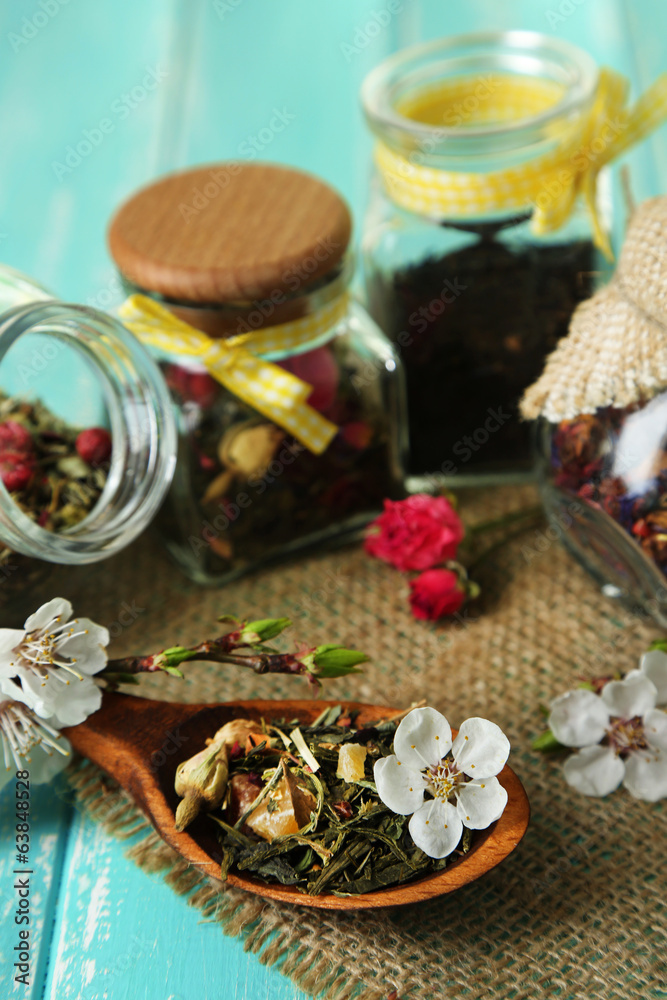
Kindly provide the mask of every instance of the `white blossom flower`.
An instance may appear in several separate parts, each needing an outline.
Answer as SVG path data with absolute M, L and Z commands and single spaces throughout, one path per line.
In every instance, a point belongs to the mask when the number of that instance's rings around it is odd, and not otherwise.
M 3 751 L 5 768 L 0 767 L 0 787 L 7 783 L 15 771 L 28 770 L 30 775 L 30 781 L 37 784 L 47 782 L 68 764 L 71 750 L 70 744 L 52 725 L 36 716 L 25 704 L 9 699 L 0 701 L 0 739 Z
M 602 689 L 599 695 L 588 689 L 579 689 L 568 692 L 552 701 L 549 726 L 555 737 L 562 744 L 579 750 L 565 762 L 564 771 L 567 782 L 578 791 L 589 796 L 606 796 L 622 784 L 636 798 L 652 802 L 667 796 L 667 713 L 655 707 L 667 698 L 667 654 L 652 650 L 641 658 L 639 670 L 632 670 L 622 681 L 610 681 Z
M 394 754 L 380 759 L 374 764 L 374 775 L 378 793 L 383 802 L 395 813 L 411 816 L 409 830 L 415 844 L 431 858 L 444 858 L 458 846 L 464 828 L 484 829 L 500 817 L 507 802 L 507 792 L 495 777 L 502 769 L 509 755 L 509 741 L 497 725 L 485 719 L 471 718 L 463 723 L 453 744 L 450 724 L 438 711 L 428 707 L 413 709 L 399 724 L 394 739 Z
M 110 642 L 108 630 L 86 618 L 70 619 L 73 612 L 70 602 L 62 598 L 55 598 L 43 606 L 26 620 L 24 630 L 0 629 L 0 690 L 14 699 L 24 702 L 40 717 L 52 720 L 56 727 L 74 725 L 83 721 L 101 706 L 101 691 L 91 676 L 104 668 L 108 658 L 104 647 Z

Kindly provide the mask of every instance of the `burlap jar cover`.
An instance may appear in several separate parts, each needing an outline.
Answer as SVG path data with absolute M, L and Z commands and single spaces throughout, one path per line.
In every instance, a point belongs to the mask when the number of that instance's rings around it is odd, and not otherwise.
M 150 543 L 113 559 L 96 578 L 98 592 L 69 593 L 81 613 L 93 612 L 99 621 L 114 621 L 123 600 L 145 609 L 113 644 L 113 655 L 152 650 L 177 641 L 188 643 L 212 634 L 216 615 L 230 610 L 244 616 L 289 615 L 296 623 L 292 635 L 307 642 L 338 641 L 367 650 L 374 657 L 361 676 L 326 684 L 325 696 L 404 706 L 421 697 L 446 713 L 454 725 L 475 713 L 497 721 L 513 741 L 511 763 L 524 783 L 532 805 L 532 823 L 521 847 L 499 868 L 459 892 L 413 908 L 363 914 L 316 911 L 264 902 L 238 891 L 212 888 L 197 871 L 187 870 L 156 836 L 134 806 L 104 774 L 84 761 L 68 772 L 80 802 L 115 835 L 129 837 L 133 859 L 149 871 L 163 870 L 170 885 L 228 933 L 240 935 L 263 962 L 276 965 L 310 995 L 328 1000 L 385 1000 L 395 990 L 398 998 L 534 998 L 553 995 L 584 1000 L 659 997 L 667 987 L 667 924 L 663 870 L 667 861 L 666 810 L 619 793 L 604 801 L 576 796 L 564 782 L 560 761 L 531 750 L 530 742 L 543 728 L 538 706 L 575 684 L 578 678 L 631 669 L 655 633 L 641 618 L 617 610 L 562 550 L 555 532 L 542 525 L 505 539 L 476 569 L 483 596 L 456 620 L 434 627 L 413 620 L 406 605 L 407 584 L 392 568 L 368 558 L 357 545 L 263 572 L 223 591 L 202 591 L 184 580 Z M 140 694 L 173 700 L 216 701 L 239 697 L 302 696 L 301 681 L 283 677 L 260 678 L 216 664 L 189 665 L 184 683 L 164 677 L 143 678 Z M 463 515 L 470 524 L 536 501 L 531 489 L 479 493 L 464 501 Z
M 651 398 L 667 386 L 667 196 L 644 201 L 632 215 L 617 267 L 610 283 L 576 309 L 569 331 L 549 357 L 542 375 L 526 392 L 521 404 L 522 415 L 530 420 L 542 416 L 555 423 L 610 406 L 622 408 Z

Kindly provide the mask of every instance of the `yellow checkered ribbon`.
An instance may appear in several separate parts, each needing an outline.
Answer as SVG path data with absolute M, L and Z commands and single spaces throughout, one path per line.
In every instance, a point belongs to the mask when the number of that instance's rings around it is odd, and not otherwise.
M 402 208 L 437 219 L 478 216 L 506 210 L 534 209 L 530 225 L 535 233 L 544 234 L 558 229 L 569 217 L 580 194 L 589 211 L 595 244 L 611 259 L 612 255 L 608 237 L 601 223 L 596 202 L 597 178 L 601 168 L 660 125 L 667 117 L 667 73 L 661 75 L 633 107 L 627 107 L 628 80 L 614 71 L 603 67 L 599 75 L 596 90 L 588 109 L 574 121 L 555 121 L 550 130 L 555 146 L 548 154 L 503 170 L 483 173 L 445 171 L 421 165 L 430 150 L 425 146 L 407 158 L 379 143 L 375 157 L 389 196 Z M 433 125 L 460 125 L 463 133 L 466 126 L 488 122 L 508 122 L 535 115 L 555 105 L 565 92 L 561 85 L 531 77 L 496 75 L 489 77 L 471 77 L 443 83 L 399 104 L 397 110 L 406 117 Z
M 347 295 L 342 295 L 311 315 L 283 324 L 224 339 L 214 339 L 179 319 L 163 306 L 146 296 L 136 294 L 129 297 L 118 310 L 125 326 L 144 343 L 172 355 L 194 358 L 207 368 L 209 373 L 229 391 L 291 434 L 315 454 L 322 454 L 339 428 L 306 403 L 313 387 L 277 365 L 263 359 L 258 354 L 292 350 L 306 345 L 334 327 L 346 314 L 348 306 Z

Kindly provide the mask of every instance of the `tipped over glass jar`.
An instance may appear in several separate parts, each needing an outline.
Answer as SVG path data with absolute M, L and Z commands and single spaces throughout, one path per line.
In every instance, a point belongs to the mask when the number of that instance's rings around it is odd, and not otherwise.
M 93 309 L 56 301 L 44 288 L 9 267 L 0 266 L 0 607 L 17 609 L 48 571 L 48 564 L 75 566 L 93 563 L 111 556 L 132 541 L 152 521 L 168 487 L 175 461 L 176 434 L 169 396 L 158 369 L 147 351 L 119 322 Z
M 405 443 L 404 385 L 400 360 L 390 342 L 347 292 L 353 269 L 349 248 L 351 221 L 346 204 L 327 184 L 297 170 L 272 165 L 229 162 L 170 175 L 141 190 L 120 208 L 109 227 L 109 246 L 130 297 L 119 312 L 125 324 L 153 350 L 176 405 L 179 429 L 178 461 L 170 493 L 157 522 L 169 550 L 184 571 L 200 583 L 221 584 L 267 562 L 313 546 L 353 537 L 380 510 L 383 498 L 402 496 Z

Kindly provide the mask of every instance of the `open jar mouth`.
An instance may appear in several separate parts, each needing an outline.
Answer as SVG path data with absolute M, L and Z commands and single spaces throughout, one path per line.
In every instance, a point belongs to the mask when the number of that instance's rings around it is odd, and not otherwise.
M 339 264 L 329 272 L 313 282 L 302 282 L 293 293 L 276 290 L 268 298 L 249 301 L 195 303 L 168 297 L 135 284 L 121 272 L 120 277 L 123 289 L 127 295 L 138 294 L 144 295 L 163 304 L 179 318 L 213 337 L 231 337 L 292 321 L 314 314 L 344 295 L 350 284 L 355 268 L 354 252 L 349 248 Z
M 576 121 L 593 98 L 599 70 L 592 57 L 582 50 L 560 39 L 529 31 L 473 33 L 441 39 L 407 48 L 385 60 L 366 77 L 361 92 L 364 113 L 373 132 L 396 151 L 403 152 L 425 146 L 430 153 L 456 158 L 489 151 L 491 146 L 498 152 L 530 148 L 533 156 L 553 146 L 554 127 Z M 493 74 L 538 79 L 557 88 L 560 96 L 549 106 L 535 114 L 485 123 L 467 121 L 464 125 L 428 124 L 401 113 L 399 106 L 443 82 L 478 77 L 487 79 Z
M 3 314 L 0 323 L 0 363 L 21 337 L 34 334 L 45 336 L 75 351 L 89 362 L 92 376 L 97 378 L 101 398 L 105 405 L 113 443 L 108 475 L 100 496 L 90 512 L 75 526 L 56 533 L 43 528 L 20 509 L 0 481 L 0 530 L 3 542 L 15 551 L 47 561 L 64 564 L 86 564 L 107 557 L 129 544 L 150 522 L 161 504 L 173 476 L 176 450 L 176 429 L 168 391 L 152 358 L 127 330 L 111 318 L 89 308 L 46 300 L 10 309 Z

